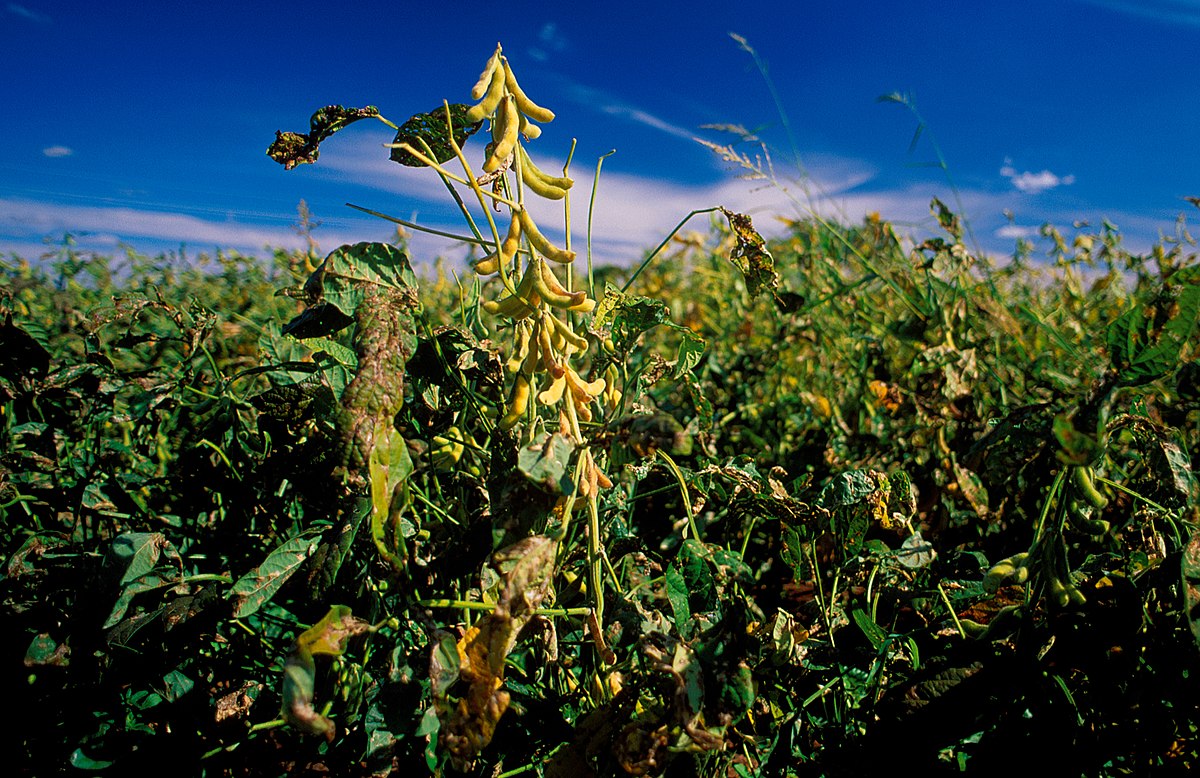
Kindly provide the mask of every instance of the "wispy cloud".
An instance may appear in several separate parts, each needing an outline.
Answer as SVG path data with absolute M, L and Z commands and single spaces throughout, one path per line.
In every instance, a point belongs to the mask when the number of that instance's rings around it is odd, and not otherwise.
M 540 62 L 545 62 L 554 54 L 560 53 L 566 50 L 568 46 L 568 42 L 554 22 L 547 22 L 540 28 L 536 44 L 527 48 L 527 54 L 533 59 Z
M 999 238 L 1012 240 L 1021 239 L 1031 239 L 1037 237 L 1040 233 L 1040 228 L 1026 225 L 1008 224 L 998 228 L 994 231 L 994 235 Z
M 305 242 L 288 226 L 273 226 L 229 219 L 222 221 L 178 213 L 147 210 L 129 207 L 111 207 L 40 202 L 31 200 L 0 198 L 0 242 L 10 245 L 67 233 L 86 235 L 88 244 L 111 247 L 119 242 L 137 243 L 147 241 L 175 245 L 185 244 L 235 249 L 247 253 L 261 252 L 264 247 L 301 248 Z M 373 234 L 364 229 L 321 230 L 317 236 L 321 242 L 332 246 L 364 239 L 388 237 L 390 229 L 381 225 Z
M 1130 2 L 1126 0 L 1082 0 L 1088 4 L 1101 7 L 1116 12 L 1173 25 L 1200 26 L 1200 3 L 1196 0 L 1142 0 L 1138 2 Z
M 691 141 L 696 132 L 665 120 L 641 108 L 616 97 L 605 91 L 574 82 L 569 82 L 566 86 L 565 93 L 568 98 L 580 105 L 610 115 L 624 118 L 630 121 L 642 124 L 676 137 Z
M 1058 176 L 1047 169 L 1036 173 L 1031 171 L 1018 172 L 1012 165 L 1010 160 L 1005 160 L 1005 164 L 1000 169 L 1000 174 L 1009 179 L 1014 187 L 1019 191 L 1029 194 L 1037 194 L 1061 186 L 1074 184 L 1075 180 L 1075 175 Z
M 69 147 L 58 145 L 54 145 L 42 149 L 43 155 L 50 158 L 58 158 L 70 156 L 74 154 L 74 150 Z
M 10 3 L 5 7 L 8 13 L 33 23 L 40 24 L 47 24 L 51 22 L 51 18 L 47 15 L 15 3 Z

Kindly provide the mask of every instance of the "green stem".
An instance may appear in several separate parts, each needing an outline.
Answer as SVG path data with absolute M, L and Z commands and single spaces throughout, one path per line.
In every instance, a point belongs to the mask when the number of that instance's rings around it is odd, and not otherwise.
M 698 540 L 701 537 L 695 522 L 695 518 L 686 481 L 681 471 L 677 465 L 673 460 L 665 451 L 658 449 L 655 454 L 663 459 L 676 478 L 678 482 L 683 498 L 684 506 L 688 521 L 688 527 L 693 536 Z
M 598 158 L 589 203 L 586 240 L 586 252 L 588 279 L 588 293 L 589 297 L 595 298 L 595 289 L 593 269 L 592 244 L 592 230 L 594 211 L 598 187 L 603 161 L 617 152 L 614 149 Z
M 670 241 L 683 227 L 690 219 L 699 214 L 709 213 L 720 210 L 719 205 L 707 208 L 694 210 L 685 216 L 663 240 L 642 262 L 622 287 L 621 292 L 627 292 L 637 278 L 657 255 L 667 246 Z M 590 249 L 589 251 L 589 269 L 590 267 Z M 590 239 L 590 225 L 589 227 L 589 241 Z
M 1154 501 L 1118 483 L 1104 477 L 1096 475 L 1093 480 L 1123 492 L 1157 510 L 1165 514 L 1171 513 L 1170 510 Z

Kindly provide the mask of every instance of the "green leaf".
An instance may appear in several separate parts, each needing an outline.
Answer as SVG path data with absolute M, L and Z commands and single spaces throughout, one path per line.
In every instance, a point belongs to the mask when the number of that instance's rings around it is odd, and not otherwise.
M 394 144 L 406 143 L 422 153 L 427 154 L 424 143 L 428 145 L 438 163 L 447 162 L 455 156 L 454 148 L 450 141 L 450 132 L 448 128 L 445 107 L 441 106 L 427 113 L 414 115 L 401 125 L 394 140 Z M 453 129 L 453 141 L 461 148 L 470 136 L 479 130 L 484 121 L 472 123 L 467 120 L 466 115 L 471 106 L 463 104 L 452 104 L 448 106 Z M 411 167 L 425 167 L 424 163 L 410 153 L 400 148 L 392 148 L 390 158 L 399 164 Z
M 702 542 L 694 538 L 688 538 L 682 544 L 679 552 L 678 559 L 689 596 L 689 604 L 693 612 L 708 612 L 715 609 L 719 602 L 714 578 L 709 559 L 711 554 Z
M 389 244 L 365 242 L 342 246 L 330 253 L 304 284 L 303 295 L 309 307 L 299 316 L 290 321 L 283 329 L 284 334 L 303 339 L 324 337 L 349 325 L 364 297 L 368 284 L 404 290 L 410 292 L 415 302 L 417 281 L 406 254 Z
M 840 507 L 853 505 L 880 489 L 880 474 L 870 470 L 862 469 L 842 473 L 830 480 L 818 495 L 817 504 L 821 507 L 831 510 Z
M 518 452 L 518 469 L 531 481 L 550 492 L 555 493 L 567 494 L 571 492 L 573 484 L 568 473 L 570 460 L 576 446 L 569 435 L 561 433 L 544 433 Z
M 194 688 L 195 682 L 185 674 L 177 669 L 163 676 L 163 686 L 162 697 L 168 702 L 174 702 L 188 693 Z
M 757 696 L 753 675 L 749 667 L 743 663 L 739 663 L 734 672 L 726 676 L 725 682 L 720 689 L 719 697 L 724 707 L 730 710 L 740 714 L 750 710 Z
M 1127 386 L 1142 385 L 1167 375 L 1179 367 L 1182 350 L 1195 331 L 1200 309 L 1200 267 L 1188 267 L 1177 272 L 1165 281 L 1155 296 L 1144 304 L 1136 304 L 1109 325 L 1106 339 L 1113 366 L 1119 373 L 1120 384 Z
M 164 578 L 156 574 L 142 577 L 127 584 L 123 589 L 102 628 L 108 629 L 116 625 L 125 615 L 134 597 L 142 593 L 174 585 L 177 581 Z
M 13 324 L 12 314 L 8 312 L 0 326 L 0 380 L 15 383 L 24 380 L 40 378 L 48 372 L 50 364 L 50 354 L 43 346 L 22 328 Z
M 421 719 L 415 734 L 420 737 L 436 735 L 440 728 L 440 720 L 437 714 L 437 710 L 434 706 L 430 706 L 425 711 Z
M 448 633 L 442 632 L 431 651 L 429 673 L 431 684 L 431 692 L 435 699 L 440 699 L 445 697 L 451 687 L 459 679 L 460 657 L 455 638 Z M 427 710 L 426 718 L 422 720 L 422 726 L 426 725 L 429 714 Z M 420 732 L 417 734 L 429 734 L 437 729 L 436 724 L 433 729 L 428 732 Z M 438 721 L 434 710 L 434 721 Z
M 235 582 L 229 595 L 237 599 L 235 618 L 243 618 L 256 612 L 273 597 L 282 586 L 317 548 L 316 530 L 309 530 L 283 543 L 268 555 L 261 564 Z
M 704 340 L 689 330 L 684 329 L 682 338 L 679 345 L 672 375 L 674 379 L 692 371 L 699 363 L 703 356 L 706 349 L 706 344 Z
M 70 648 L 66 643 L 59 644 L 46 633 L 40 633 L 33 638 L 27 650 L 24 660 L 25 667 L 48 666 L 66 667 L 69 663 Z
M 855 623 L 871 643 L 876 652 L 887 642 L 888 636 L 886 631 L 881 628 L 867 611 L 860 607 L 852 607 L 851 615 Z
M 168 555 L 178 559 L 178 555 L 162 533 L 155 532 L 151 533 L 125 533 L 115 538 L 110 548 L 110 556 L 118 567 L 123 567 L 124 571 L 118 583 L 123 585 L 144 575 L 155 567 L 164 549 L 168 550 Z
M 693 623 L 689 602 L 687 585 L 682 572 L 676 564 L 669 565 L 665 572 L 666 592 L 668 600 L 674 613 L 675 623 L 681 637 L 685 640 L 690 640 Z
M 114 764 L 114 762 L 105 760 L 98 760 L 88 757 L 80 748 L 76 748 L 72 753 L 69 760 L 72 767 L 83 770 L 91 770 L 96 771 L 106 769 Z
M 399 520 L 409 498 L 406 483 L 413 470 L 413 466 L 407 444 L 402 435 L 389 423 L 382 437 L 377 439 L 368 460 L 368 468 L 370 477 L 372 538 L 381 556 L 398 572 L 403 571 L 407 556 L 404 535 L 399 528 Z
M 289 170 L 301 164 L 315 163 L 319 157 L 319 144 L 330 136 L 353 123 L 366 118 L 375 118 L 383 121 L 376 107 L 350 108 L 339 105 L 329 105 L 318 110 L 310 117 L 310 132 L 300 133 L 277 131 L 275 140 L 268 149 L 266 154 Z
M 897 554 L 897 561 L 906 568 L 913 569 L 918 569 L 931 563 L 937 556 L 931 544 L 923 538 L 922 533 L 918 531 L 905 540 Z

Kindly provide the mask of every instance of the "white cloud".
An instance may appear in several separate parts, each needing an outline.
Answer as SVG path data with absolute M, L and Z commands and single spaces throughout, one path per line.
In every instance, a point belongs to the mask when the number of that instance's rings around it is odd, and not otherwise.
M 8 13 L 19 17 L 27 21 L 39 24 L 46 24 L 52 21 L 50 17 L 46 15 L 15 3 L 9 3 L 6 8 Z
M 568 46 L 568 42 L 554 22 L 547 22 L 539 29 L 537 44 L 528 48 L 526 53 L 533 59 L 540 62 L 546 62 L 552 54 L 560 53 L 566 50 Z
M 89 246 L 113 246 L 122 241 L 135 244 L 142 240 L 234 249 L 247 253 L 259 253 L 265 247 L 302 248 L 305 242 L 290 227 L 253 224 L 230 219 L 223 221 L 202 218 L 186 214 L 117 207 L 48 203 L 28 200 L 0 198 L 0 241 L 6 246 L 26 244 L 43 236 L 54 236 L 68 233 L 86 235 Z M 387 238 L 391 228 L 381 226 L 376 235 L 364 235 L 364 229 L 341 230 L 340 234 L 322 229 L 317 235 L 322 243 L 333 246 L 370 238 Z
M 1011 224 L 1007 224 L 995 230 L 995 237 L 1006 239 L 1031 239 L 1037 237 L 1040 233 L 1040 228 L 1031 226 Z
M 1009 160 L 1005 160 L 1005 164 L 1000 169 L 1000 174 L 1009 179 L 1014 187 L 1019 191 L 1029 194 L 1037 194 L 1060 186 L 1071 185 L 1076 180 L 1074 175 L 1059 176 L 1048 170 L 1043 170 L 1037 173 L 1026 171 L 1018 173 Z
M 601 90 L 574 82 L 566 84 L 565 92 L 567 97 L 581 106 L 607 114 L 624 118 L 631 121 L 645 125 L 673 136 L 691 141 L 695 135 L 694 130 L 674 124 Z
M 59 145 L 55 145 L 44 148 L 42 152 L 44 156 L 52 158 L 58 158 L 70 156 L 74 154 L 74 150 L 69 147 Z

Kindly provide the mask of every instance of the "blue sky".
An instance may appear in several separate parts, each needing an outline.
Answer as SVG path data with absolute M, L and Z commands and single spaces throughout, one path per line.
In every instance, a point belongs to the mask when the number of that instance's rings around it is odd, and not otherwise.
M 392 226 L 345 208 L 345 201 L 461 233 L 441 184 L 429 171 L 404 169 L 386 159 L 392 132 L 377 122 L 361 122 L 325 143 L 320 163 L 286 172 L 263 153 L 277 129 L 304 131 L 311 111 L 324 104 L 375 105 L 397 124 L 442 102 L 466 102 L 479 71 L 499 40 L 528 94 L 559 114 L 529 150 L 547 168 L 559 167 L 575 137 L 574 241 L 581 241 L 591 174 L 600 155 L 617 150 L 603 165 L 594 232 L 597 259 L 630 262 L 654 245 L 690 210 L 719 204 L 754 213 L 761 229 L 776 230 L 775 213 L 795 217 L 809 210 L 855 220 L 874 210 L 916 236 L 931 230 L 927 204 L 934 195 L 953 202 L 944 172 L 928 165 L 941 149 L 967 218 L 984 249 L 1002 255 L 1047 221 L 1070 231 L 1073 222 L 1111 220 L 1126 233 L 1130 247 L 1144 251 L 1160 233 L 1173 234 L 1177 216 L 1196 213 L 1185 196 L 1200 196 L 1200 77 L 1200 3 L 1195 0 L 1067 0 L 1039 3 L 928 2 L 788 3 L 353 3 L 342 9 L 328 3 L 98 3 L 0 0 L 0 44 L 6 75 L 0 82 L 0 253 L 35 257 L 70 230 L 81 247 L 112 252 L 122 242 L 149 253 L 186 247 L 192 253 L 224 247 L 260 254 L 265 245 L 297 246 L 296 205 L 303 198 L 321 223 L 315 235 L 325 251 L 345 242 L 388 239 Z M 727 144 L 733 138 L 701 127 L 721 123 L 744 125 L 768 143 L 780 187 L 748 181 L 694 138 Z M 793 132 L 789 138 L 765 82 L 730 32 L 744 36 L 766 62 Z M 463 256 L 463 247 L 442 239 L 416 238 L 416 259 Z M 910 152 L 917 120 L 910 111 L 875 99 L 892 91 L 911 94 L 928 128 Z

